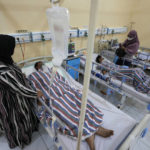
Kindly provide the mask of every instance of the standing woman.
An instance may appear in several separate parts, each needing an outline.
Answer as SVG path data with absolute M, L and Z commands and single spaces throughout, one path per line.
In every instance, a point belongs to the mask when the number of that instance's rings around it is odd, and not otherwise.
M 20 69 L 16 65 L 13 60 L 11 56 L 13 55 L 15 46 L 15 38 L 8 35 L 0 35 L 0 121 L 1 127 L 4 131 L 8 141 L 10 148 L 14 148 L 17 146 L 22 147 L 25 145 L 30 143 L 31 141 L 32 132 L 38 129 L 38 121 L 36 116 L 34 112 L 34 106 L 33 104 L 36 99 L 40 94 L 32 90 L 32 89 L 26 80 Z
M 131 30 L 128 34 L 128 36 L 124 43 L 122 44 L 120 44 L 120 49 L 124 51 L 125 52 L 125 56 L 122 58 L 124 59 L 120 58 L 118 59 L 116 63 L 118 65 L 123 65 L 130 66 L 131 64 L 131 60 L 138 50 L 139 46 L 139 41 L 137 33 L 135 30 Z

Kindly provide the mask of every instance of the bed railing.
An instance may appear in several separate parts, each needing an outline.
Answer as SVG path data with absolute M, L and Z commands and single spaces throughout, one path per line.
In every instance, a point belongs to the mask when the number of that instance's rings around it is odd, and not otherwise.
M 92 62 L 92 66 L 96 65 L 97 66 L 102 67 L 100 68 L 105 68 L 106 70 L 110 70 L 109 72 L 110 80 L 107 82 L 99 78 L 98 79 L 98 80 L 95 79 L 98 77 L 93 78 L 92 74 L 91 76 L 91 80 L 92 78 L 97 85 L 97 82 L 104 85 L 107 87 L 108 87 L 107 94 L 107 96 L 111 93 L 109 92 L 113 90 L 122 95 L 122 96 L 119 106 L 118 104 L 118 108 L 123 108 L 124 104 L 126 100 L 126 97 L 129 97 L 145 105 L 146 105 L 148 104 L 144 101 L 140 101 L 142 100 L 140 99 L 139 98 L 134 96 L 134 98 L 130 93 L 123 90 L 123 88 L 122 88 L 125 83 L 125 81 L 129 80 L 133 85 L 133 77 L 128 76 L 116 71 L 117 70 L 109 69 L 112 67 L 107 67 L 95 62 Z M 112 79 L 114 78 L 111 78 L 115 76 L 113 74 L 114 74 L 116 74 L 120 76 L 121 76 L 122 80 L 121 79 L 119 84 L 118 82 L 116 86 L 113 82 L 110 81 L 114 81 Z M 99 82 L 98 81 L 99 79 L 101 81 Z M 146 95 L 148 94 L 146 93 L 145 93 Z M 82 55 L 81 58 L 82 60 Z M 94 88 L 95 90 L 95 85 Z M 112 75 L 112 71 L 113 73 Z M 92 68 L 93 70 L 93 67 Z
M 40 56 L 42 57 L 37 57 L 31 58 L 18 62 L 17 65 L 21 67 L 22 69 L 22 67 L 30 65 L 38 61 L 42 61 L 47 62 L 52 60 L 52 56 Z
M 132 65 L 133 68 L 135 66 L 133 65 L 141 67 L 145 70 L 146 69 L 150 69 L 150 63 L 148 59 L 144 61 L 143 61 L 138 57 L 136 58 L 131 58 L 133 59 L 127 58 L 120 58 L 125 61 L 126 60 L 130 61 Z M 102 56 L 110 57 L 111 55 L 111 59 L 114 59 L 115 55 L 115 52 L 111 51 L 108 52 L 107 50 L 103 50 L 101 53 Z M 150 57 L 148 54 L 147 57 L 147 58 Z
M 144 118 L 142 120 L 137 126 L 131 133 L 126 140 L 121 146 L 119 149 L 120 150 L 132 150 L 131 146 L 132 148 L 132 143 L 134 142 L 135 144 L 138 143 L 133 141 L 136 141 L 137 137 L 141 137 L 142 138 L 146 135 L 147 129 L 147 125 L 150 121 L 150 114 L 146 114 Z

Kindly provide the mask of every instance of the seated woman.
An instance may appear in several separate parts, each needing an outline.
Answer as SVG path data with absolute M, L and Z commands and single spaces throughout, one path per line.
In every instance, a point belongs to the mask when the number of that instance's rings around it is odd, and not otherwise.
M 129 82 L 132 83 L 133 83 L 133 85 L 137 91 L 139 91 L 145 93 L 150 93 L 150 77 L 147 75 L 146 74 L 142 69 L 138 68 L 129 68 L 125 66 L 123 66 L 115 65 L 114 63 L 110 63 L 105 61 L 102 56 L 98 55 L 96 59 L 96 62 L 102 65 L 97 67 L 97 69 L 100 69 L 107 68 L 107 70 L 111 70 L 112 72 L 114 71 L 130 77 L 134 80 Z M 123 77 L 116 73 L 113 73 L 113 77 L 114 76 L 118 78 Z M 130 78 L 129 80 L 131 80 Z
M 12 58 L 13 53 L 14 55 L 15 43 L 15 38 L 11 36 L 7 35 L 4 35 L 0 34 L 0 127 L 7 139 L 10 148 L 14 148 L 18 146 L 22 148 L 23 147 L 31 142 L 32 134 L 32 132 L 38 129 L 38 120 L 34 111 L 34 103 L 41 94 L 40 93 L 42 92 L 35 92 L 32 88 L 28 83 L 26 78 L 25 77 L 22 73 L 20 69 L 15 63 Z
M 116 63 L 118 65 L 123 65 L 130 66 L 131 64 L 131 60 L 138 50 L 139 46 L 139 41 L 137 33 L 135 30 L 131 30 L 128 34 L 128 38 L 123 42 L 125 43 L 120 44 L 120 46 L 118 50 L 119 50 L 119 53 L 122 53 L 118 55 L 122 57 L 118 59 Z
M 60 131 L 64 134 L 77 138 L 78 134 L 79 121 L 81 104 L 82 92 L 79 90 L 71 87 L 65 78 L 64 78 L 57 72 L 55 76 L 52 84 L 50 83 L 51 79 L 51 75 L 52 73 L 50 69 L 47 69 L 47 72 L 43 71 L 44 70 L 42 66 L 38 64 L 42 62 L 38 62 L 35 66 L 37 71 L 29 75 L 29 79 L 36 91 L 37 90 L 41 90 L 43 94 L 44 95 L 43 100 L 49 101 L 49 108 L 54 111 L 53 112 L 65 125 L 65 129 L 60 127 L 59 131 Z M 83 136 L 86 140 L 90 148 L 90 150 L 95 150 L 94 141 L 95 135 L 98 135 L 104 137 L 108 137 L 112 135 L 113 135 L 113 130 L 109 130 L 102 127 L 101 126 L 103 118 L 103 114 L 98 108 L 94 106 L 90 100 L 88 100 L 85 119 L 83 131 Z

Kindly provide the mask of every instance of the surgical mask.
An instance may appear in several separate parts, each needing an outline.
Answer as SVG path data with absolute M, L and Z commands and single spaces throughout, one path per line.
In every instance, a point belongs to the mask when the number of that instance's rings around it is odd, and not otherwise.
M 43 65 L 42 68 L 44 72 L 49 72 L 47 65 Z
M 134 39 L 134 38 L 127 37 L 128 40 L 130 41 Z

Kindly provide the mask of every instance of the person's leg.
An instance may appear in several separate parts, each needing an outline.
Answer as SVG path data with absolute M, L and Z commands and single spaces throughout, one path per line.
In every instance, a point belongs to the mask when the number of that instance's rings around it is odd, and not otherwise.
M 105 137 L 109 137 L 113 135 L 114 133 L 114 131 L 112 130 L 106 129 L 102 127 L 99 127 L 99 128 L 96 133 L 96 135 L 97 135 L 107 138 Z
M 119 58 L 116 63 L 118 65 L 123 65 L 123 60 L 120 58 Z
M 125 61 L 124 64 L 125 66 L 129 66 L 130 67 L 131 66 L 131 62 L 127 61 Z
M 95 150 L 95 146 L 94 143 L 95 135 L 93 133 L 93 135 L 86 139 L 86 141 L 88 144 L 90 148 L 90 150 Z

